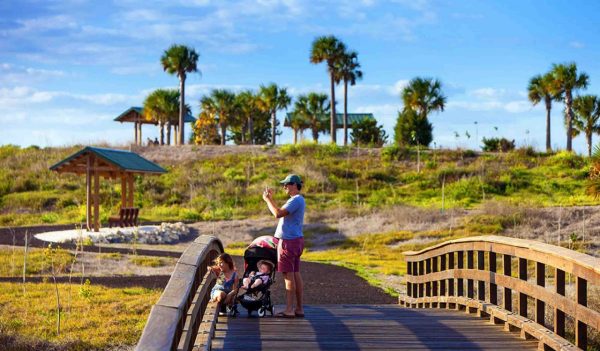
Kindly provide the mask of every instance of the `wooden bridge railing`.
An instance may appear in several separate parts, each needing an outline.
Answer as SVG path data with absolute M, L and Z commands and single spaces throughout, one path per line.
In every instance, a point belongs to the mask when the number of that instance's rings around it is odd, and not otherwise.
M 220 240 L 211 236 L 200 236 L 188 247 L 178 260 L 173 273 L 159 300 L 153 307 L 136 349 L 140 351 L 157 350 L 191 350 L 196 342 L 196 338 L 201 322 L 214 326 L 214 315 L 216 311 L 212 311 L 212 319 L 203 320 L 208 304 L 210 292 L 215 283 L 215 274 L 209 274 L 207 268 L 217 256 L 223 252 L 223 246 Z
M 567 315 L 574 319 L 575 345 L 585 351 L 588 343 L 588 327 L 600 332 L 600 313 L 587 306 L 590 286 L 600 286 L 600 259 L 560 247 L 533 241 L 497 236 L 480 236 L 448 241 L 420 251 L 404 253 L 407 264 L 407 296 L 400 296 L 400 303 L 408 307 L 417 308 L 440 307 L 463 309 L 490 317 L 491 322 L 504 323 L 507 330 L 520 329 L 522 338 L 533 337 L 540 341 L 540 347 L 545 349 L 565 350 L 576 347 L 565 339 L 566 332 L 565 323 Z M 575 284 L 575 298 L 567 296 L 567 283 L 573 277 Z M 552 330 L 545 327 L 546 311 L 547 306 L 552 309 Z M 528 299 L 534 299 L 533 312 L 528 312 Z M 513 307 L 513 296 L 517 303 Z M 502 301 L 499 305 L 499 291 Z

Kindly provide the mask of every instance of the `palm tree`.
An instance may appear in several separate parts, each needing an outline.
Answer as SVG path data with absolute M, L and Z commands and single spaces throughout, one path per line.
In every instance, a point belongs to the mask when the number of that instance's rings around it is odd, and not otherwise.
M 306 122 L 306 129 L 311 129 L 313 141 L 318 142 L 318 137 L 320 132 L 327 132 L 327 115 L 330 110 L 330 105 L 327 94 L 312 92 L 307 95 L 300 95 L 295 104 L 295 111 L 303 117 Z
M 330 126 L 331 139 L 332 143 L 336 143 L 336 130 L 335 91 L 335 85 L 337 72 L 337 68 L 346 51 L 346 46 L 333 35 L 317 37 L 313 42 L 310 57 L 310 63 L 317 64 L 326 61 L 327 63 L 327 70 L 330 76 L 330 95 L 331 99 Z
M 271 114 L 271 119 L 272 129 L 271 144 L 276 145 L 277 121 L 276 114 L 277 110 L 285 109 L 291 104 L 291 98 L 287 93 L 287 88 L 279 88 L 274 82 L 266 86 L 261 84 L 258 94 L 260 98 L 258 102 L 259 107 L 262 111 Z
M 346 146 L 348 142 L 348 122 L 347 105 L 348 83 L 352 86 L 356 85 L 356 81 L 362 79 L 363 73 L 360 69 L 360 65 L 357 59 L 358 54 L 354 51 L 345 53 L 340 61 L 337 65 L 336 70 L 336 84 L 343 80 L 344 84 L 344 115 L 343 119 L 344 139 L 344 146 Z
M 258 106 L 258 96 L 249 90 L 245 90 L 236 95 L 236 100 L 239 107 L 239 111 L 242 124 L 242 143 L 254 144 L 254 116 L 260 113 Z M 249 135 L 248 140 L 245 139 L 247 132 Z
M 167 129 L 167 143 L 170 144 L 170 123 L 175 119 L 179 112 L 180 101 L 179 98 L 179 92 L 175 90 L 161 89 L 157 89 L 146 97 L 143 104 L 143 109 L 144 117 L 148 120 L 157 122 L 160 132 L 160 144 L 164 145 L 164 134 L 165 126 Z
M 552 101 L 558 100 L 561 98 L 560 94 L 560 90 L 557 86 L 552 74 L 548 73 L 544 75 L 537 75 L 531 78 L 528 87 L 528 97 L 532 104 L 536 105 L 543 100 L 545 104 L 546 112 L 546 150 L 551 153 L 551 115 Z
M 552 69 L 550 73 L 561 91 L 565 105 L 567 132 L 567 145 L 566 147 L 567 151 L 572 151 L 572 140 L 573 118 L 572 103 L 573 105 L 573 92 L 579 89 L 586 89 L 589 82 L 589 77 L 586 73 L 582 72 L 578 75 L 576 63 L 568 63 L 566 64 L 553 64 Z
M 405 107 L 413 110 L 422 118 L 427 119 L 429 112 L 434 111 L 444 111 L 446 101 L 446 97 L 442 94 L 440 81 L 436 79 L 418 77 L 411 80 L 407 86 L 402 91 L 401 96 Z
M 235 94 L 229 90 L 223 89 L 213 89 L 210 96 L 212 107 L 218 119 L 218 123 L 221 131 L 221 145 L 225 145 L 226 141 L 226 130 L 229 124 L 233 122 L 236 114 L 237 105 L 235 99 Z
M 303 131 L 309 128 L 309 125 L 306 116 L 302 111 L 295 109 L 290 114 L 290 118 L 289 120 L 290 126 L 294 132 L 293 144 L 297 144 L 298 137 L 298 133 Z
M 592 152 L 592 135 L 595 133 L 600 133 L 600 99 L 599 97 L 592 95 L 574 97 L 573 104 L 574 117 L 573 124 L 572 136 L 575 137 L 581 133 L 585 133 L 588 149 L 588 156 L 591 156 Z
M 178 128 L 178 142 L 181 146 L 185 143 L 184 138 L 184 117 L 186 113 L 185 108 L 185 81 L 188 73 L 194 72 L 198 72 L 197 63 L 199 56 L 194 49 L 187 47 L 188 46 L 174 44 L 164 52 L 161 58 L 161 63 L 165 72 L 177 75 L 180 81 L 180 102 Z

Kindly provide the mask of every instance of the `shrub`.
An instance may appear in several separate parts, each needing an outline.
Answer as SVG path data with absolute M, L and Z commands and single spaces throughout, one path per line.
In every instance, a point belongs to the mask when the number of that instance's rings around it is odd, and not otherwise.
M 388 137 L 382 125 L 377 126 L 377 121 L 374 119 L 366 119 L 354 124 L 352 127 L 351 135 L 351 140 L 354 145 L 382 147 L 387 141 Z
M 515 147 L 515 142 L 513 138 L 513 140 L 509 140 L 505 138 L 490 138 L 488 139 L 484 137 L 482 140 L 483 143 L 482 150 L 488 152 L 507 152 L 513 150 Z
M 410 149 L 404 146 L 396 145 L 392 145 L 383 148 L 381 155 L 384 161 L 390 161 L 406 159 L 410 156 Z
M 428 146 L 433 139 L 432 130 L 433 132 L 433 127 L 426 117 L 421 117 L 413 109 L 404 109 L 404 112 L 398 112 L 398 116 L 396 125 L 394 129 L 395 134 L 394 139 L 397 144 L 404 145 L 410 145 L 417 146 L 415 145 Z

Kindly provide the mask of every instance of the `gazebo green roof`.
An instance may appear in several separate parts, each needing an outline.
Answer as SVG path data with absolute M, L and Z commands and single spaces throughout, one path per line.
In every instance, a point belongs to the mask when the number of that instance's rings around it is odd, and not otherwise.
M 114 119 L 114 121 L 121 122 L 139 122 L 153 124 L 157 123 L 154 121 L 148 121 L 143 118 L 143 107 L 134 107 L 129 108 Z M 184 116 L 184 123 L 195 122 L 196 118 L 189 113 Z
M 375 119 L 373 113 L 348 113 L 348 127 L 351 129 L 353 124 L 369 119 Z M 343 113 L 336 113 L 336 128 L 343 128 L 343 120 L 344 116 Z M 289 128 L 290 124 L 290 120 L 294 113 L 287 113 L 286 117 L 284 121 L 284 126 Z M 329 115 L 327 115 L 327 119 L 329 119 Z
M 78 161 L 82 160 L 90 153 L 94 154 L 112 166 L 118 168 L 119 172 L 138 173 L 152 173 L 157 174 L 166 173 L 167 171 L 157 164 L 133 152 L 121 150 L 93 147 L 88 146 L 54 165 L 50 167 L 50 170 L 59 171 L 70 171 L 76 173 L 82 168 L 77 166 Z

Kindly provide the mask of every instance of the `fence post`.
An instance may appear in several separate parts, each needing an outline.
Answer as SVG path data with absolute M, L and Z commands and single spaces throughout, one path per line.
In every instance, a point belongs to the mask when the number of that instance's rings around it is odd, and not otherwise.
M 512 269 L 511 256 L 507 254 L 503 255 L 503 274 L 508 277 L 512 276 Z M 508 311 L 512 311 L 512 290 L 509 288 L 505 287 L 504 290 L 503 303 L 504 301 L 504 308 Z
M 535 317 L 538 324 L 544 325 L 545 319 L 545 302 L 536 298 L 535 303 L 535 310 L 536 312 Z M 536 277 L 537 285 L 541 287 L 545 287 L 545 264 L 536 261 Z
M 528 277 L 527 266 L 527 259 L 521 258 L 518 259 L 519 279 L 527 282 Z M 519 291 L 519 314 L 524 317 L 527 317 L 527 295 Z
M 497 256 L 495 252 L 490 251 L 489 254 L 489 260 L 488 264 L 489 268 L 489 271 L 495 275 L 497 271 Z M 490 282 L 490 303 L 496 305 L 498 304 L 497 293 L 497 284 Z
M 587 325 L 583 322 L 579 320 L 576 320 L 576 346 L 584 350 L 587 350 Z M 576 277 L 576 289 L 577 303 L 583 306 L 587 306 L 587 280 L 579 277 Z

